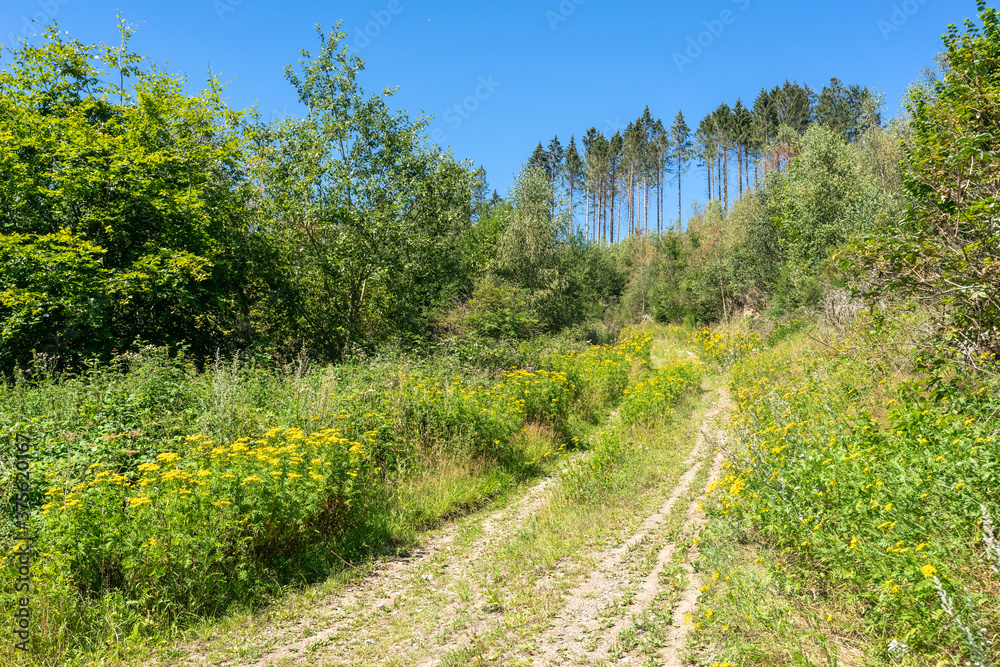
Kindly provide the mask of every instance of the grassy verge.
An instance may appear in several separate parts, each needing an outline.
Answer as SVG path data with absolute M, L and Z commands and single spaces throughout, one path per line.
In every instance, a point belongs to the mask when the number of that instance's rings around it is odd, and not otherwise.
M 815 324 L 797 328 L 770 348 L 751 332 L 714 332 L 700 336 L 704 353 L 730 367 L 730 388 L 737 402 L 726 474 L 712 493 L 717 502 L 704 548 L 708 566 L 728 577 L 700 605 L 695 636 L 700 664 L 760 662 L 770 664 L 995 664 L 1000 657 L 1000 608 L 998 604 L 1000 553 L 992 547 L 1000 514 L 995 379 L 965 373 L 939 359 L 932 364 L 898 342 L 908 323 L 905 314 L 894 322 L 862 320 L 855 329 L 832 333 Z
M 596 553 L 621 543 L 657 508 L 685 470 L 684 464 L 697 437 L 702 408 L 712 398 L 689 388 L 671 399 L 674 410 L 669 418 L 645 419 L 628 426 L 618 420 L 595 429 L 587 452 L 562 451 L 543 459 L 543 467 L 558 473 L 528 513 L 511 502 L 518 494 L 506 494 L 490 505 L 489 512 L 465 516 L 446 532 L 447 539 L 426 534 L 424 541 L 443 545 L 404 568 L 375 577 L 334 580 L 287 597 L 262 614 L 223 624 L 204 624 L 181 651 L 163 646 L 160 664 L 198 654 L 215 663 L 232 658 L 235 653 L 249 661 L 303 637 L 308 644 L 286 659 L 307 664 L 354 664 L 413 665 L 432 654 L 447 665 L 470 664 L 521 665 L 533 662 L 538 634 L 546 629 L 565 602 L 565 595 L 589 575 Z M 623 564 L 631 577 L 647 574 L 663 544 L 677 533 L 684 507 L 678 506 L 666 524 L 630 551 Z M 529 425 L 524 436 L 538 441 L 538 452 L 559 441 L 551 426 Z M 628 589 L 617 605 L 608 610 L 607 624 L 632 613 Z M 656 345 L 652 358 L 663 360 L 675 358 Z M 580 484 L 596 472 L 603 478 L 602 483 Z M 677 374 L 662 365 L 657 372 L 666 379 Z M 662 415 L 662 405 L 650 405 L 650 411 Z M 322 632 L 322 640 L 308 640 Z M 633 386 L 647 376 L 639 374 Z
M 577 466 L 567 466 L 552 499 L 522 528 L 506 542 L 492 560 L 491 570 L 479 576 L 496 604 L 494 617 L 480 622 L 464 644 L 442 657 L 442 665 L 530 665 L 544 646 L 538 645 L 538 634 L 547 629 L 565 601 L 565 594 L 583 582 L 592 570 L 596 553 L 616 546 L 635 533 L 642 521 L 656 511 L 685 470 L 684 464 L 694 446 L 704 410 L 714 399 L 714 393 L 691 392 L 692 384 L 664 404 L 672 410 L 652 409 L 651 417 L 629 425 L 628 420 L 602 434 L 594 453 Z M 663 525 L 627 553 L 621 568 L 633 582 L 649 573 L 661 548 L 678 534 L 686 504 L 681 500 Z M 682 336 L 675 329 L 658 331 L 658 344 L 651 353 L 660 373 L 652 377 L 675 378 L 691 370 L 689 356 L 675 353 Z M 632 613 L 634 586 L 626 586 L 615 603 L 604 610 L 603 623 L 608 628 Z M 637 386 L 632 396 L 644 393 Z
M 6 387 L 0 421 L 8 438 L 29 437 L 31 528 L 40 535 L 31 552 L 33 624 L 28 655 L 39 664 L 62 664 L 124 655 L 148 641 L 210 619 L 256 608 L 297 586 L 322 579 L 350 564 L 407 548 L 417 531 L 482 505 L 522 483 L 552 470 L 561 452 L 581 446 L 601 419 L 620 402 L 629 384 L 646 377 L 652 337 L 629 331 L 618 344 L 577 349 L 538 348 L 534 367 L 489 375 L 457 373 L 453 366 L 408 362 L 391 366 L 378 363 L 310 370 L 302 364 L 284 377 L 268 375 L 267 369 L 219 365 L 202 373 L 153 349 L 128 360 L 128 369 L 96 369 L 80 378 L 40 378 L 33 386 L 22 382 Z M 636 421 L 679 397 L 678 386 L 688 377 L 682 368 L 626 398 Z M 26 550 L 12 508 L 0 521 L 0 546 L 13 557 Z M 14 559 L 0 566 L 0 602 L 13 608 Z M 15 471 L 5 466 L 0 484 L 12 493 Z M 206 433 L 183 435 L 196 424 L 207 426 Z M 596 446 L 611 461 L 610 444 Z M 196 418 L 198 405 L 208 414 Z
M 490 587 L 498 603 L 494 616 L 479 625 L 475 636 L 443 657 L 442 665 L 530 665 L 543 647 L 536 642 L 540 633 L 547 629 L 565 602 L 565 594 L 583 582 L 592 570 L 594 553 L 617 546 L 636 531 L 643 520 L 655 511 L 685 470 L 684 464 L 696 439 L 701 415 L 713 396 L 708 394 L 683 400 L 677 408 L 675 419 L 652 426 L 632 427 L 619 436 L 632 455 L 618 459 L 610 483 L 591 486 L 582 494 L 575 483 L 565 487 L 495 555 L 490 571 L 480 574 L 482 585 Z M 680 502 L 664 527 L 632 550 L 624 560 L 622 574 L 633 580 L 648 573 L 659 550 L 678 530 L 684 508 Z M 611 607 L 605 609 L 604 625 L 611 628 L 617 619 L 630 617 L 632 600 L 627 588 Z

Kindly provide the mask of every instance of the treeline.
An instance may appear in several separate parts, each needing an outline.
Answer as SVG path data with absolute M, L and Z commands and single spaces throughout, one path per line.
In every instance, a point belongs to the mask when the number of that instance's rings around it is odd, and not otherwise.
M 909 88 L 905 115 L 885 124 L 878 93 L 834 79 L 818 93 L 792 81 L 761 92 L 751 109 L 738 100 L 733 107 L 723 104 L 691 129 L 681 112 L 669 129 L 647 110 L 624 131 L 607 138 L 594 127 L 586 134 L 581 155 L 572 139 L 564 151 L 556 137 L 546 148 L 540 143 L 528 162 L 545 175 L 564 203 L 560 214 L 572 221 L 582 216 L 581 234 L 607 248 L 626 281 L 615 313 L 622 319 L 644 315 L 665 321 L 713 322 L 749 310 L 780 314 L 819 306 L 824 300 L 863 297 L 871 304 L 896 301 L 933 310 L 939 347 L 969 358 L 1000 346 L 995 259 L 998 255 L 995 154 L 1000 138 L 989 97 L 1000 66 L 1000 48 L 994 11 L 979 1 L 980 23 L 948 28 L 939 69 Z M 709 203 L 695 211 L 681 232 L 680 217 L 665 225 L 664 187 L 671 175 L 680 181 L 692 164 L 703 168 Z
M 45 358 L 67 368 L 147 345 L 185 347 L 196 359 L 251 349 L 290 354 L 304 348 L 318 358 L 331 360 L 396 339 L 406 342 L 424 338 L 440 305 L 470 291 L 479 249 L 471 229 L 473 176 L 469 168 L 426 142 L 425 121 L 389 110 L 386 93 L 369 95 L 355 83 L 364 62 L 346 53 L 337 30 L 320 36 L 320 48 L 285 73 L 309 113 L 268 125 L 252 112 L 227 107 L 219 81 L 210 78 L 201 93 L 185 94 L 185 80 L 173 78 L 128 49 L 132 29 L 123 23 L 121 45 L 90 45 L 63 37 L 53 24 L 39 47 L 26 44 L 5 52 L 0 89 L 0 370 L 7 373 Z
M 563 147 L 558 138 L 537 147 L 507 197 L 489 196 L 486 175 L 428 143 L 425 120 L 389 110 L 388 93 L 366 94 L 355 81 L 365 63 L 343 49 L 341 32 L 319 33 L 320 49 L 285 72 L 308 113 L 268 124 L 251 111 L 231 110 L 214 79 L 197 95 L 129 50 L 128 25 L 118 46 L 94 46 L 63 38 L 53 25 L 44 44 L 8 51 L 0 89 L 0 373 L 37 366 L 71 368 L 150 345 L 183 349 L 200 360 L 252 350 L 286 358 L 303 350 L 317 360 L 334 361 L 388 347 L 452 351 L 463 360 L 500 367 L 517 360 L 517 341 L 575 326 L 589 340 L 645 316 L 665 321 L 711 322 L 748 309 L 784 312 L 816 305 L 833 286 L 878 299 L 909 294 L 940 306 L 942 329 L 977 349 L 996 342 L 996 226 L 992 205 L 995 136 L 985 89 L 997 69 L 991 9 L 981 6 L 982 26 L 950 31 L 939 77 L 912 88 L 907 117 L 883 124 L 875 92 L 833 80 L 819 92 L 791 82 L 761 92 L 753 106 L 723 104 L 692 129 L 680 112 L 669 128 L 647 110 L 622 133 L 607 138 L 595 128 Z M 700 164 L 709 200 L 680 228 L 681 215 L 667 222 L 667 184 Z
M 610 137 L 592 126 L 582 138 L 583 154 L 576 146 L 575 134 L 564 148 L 557 135 L 545 147 L 540 141 L 527 164 L 540 168 L 567 197 L 570 214 L 575 222 L 582 209 L 584 220 L 580 225 L 587 239 L 611 244 L 632 235 L 680 229 L 683 216 L 683 176 L 694 164 L 704 169 L 707 199 L 720 201 L 725 214 L 734 200 L 728 187 L 733 183 L 735 200 L 754 189 L 769 170 L 787 168 L 805 132 L 813 123 L 827 128 L 851 143 L 861 140 L 868 130 L 882 126 L 879 97 L 866 87 L 844 84 L 835 77 L 818 94 L 805 85 L 787 81 L 769 90 L 763 88 L 750 109 L 739 98 L 731 108 L 726 102 L 704 117 L 693 130 L 680 110 L 668 129 L 661 118 L 653 118 L 648 106 L 636 120 Z M 677 217 L 667 221 L 666 185 L 676 177 L 678 204 Z
M 957 359 L 976 369 L 990 368 L 1000 348 L 1000 273 L 996 270 L 1000 249 L 996 153 L 1000 144 L 1000 112 L 995 101 L 1000 80 L 1000 21 L 995 10 L 979 0 L 979 21 L 948 27 L 938 68 L 908 90 L 905 116 L 885 126 L 875 122 L 852 123 L 810 122 L 801 136 L 779 123 L 777 147 L 791 158 L 783 168 L 768 168 L 759 185 L 727 211 L 717 199 L 690 220 L 685 234 L 674 232 L 631 243 L 625 305 L 664 320 L 714 321 L 748 308 L 783 312 L 818 307 L 836 318 L 865 307 L 887 319 L 895 312 L 915 310 L 925 313 L 934 326 L 911 340 L 931 359 Z

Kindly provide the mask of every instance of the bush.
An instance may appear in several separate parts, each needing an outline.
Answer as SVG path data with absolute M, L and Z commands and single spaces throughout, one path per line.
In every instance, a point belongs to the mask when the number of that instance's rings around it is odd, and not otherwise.
M 1000 354 L 1000 276 L 995 263 L 1000 252 L 996 208 L 998 173 L 996 153 L 1000 144 L 1000 135 L 995 120 L 1000 110 L 1000 22 L 996 10 L 979 1 L 981 28 L 968 21 L 964 35 L 953 25 L 944 37 L 944 75 L 927 86 L 913 88 L 907 106 L 911 115 L 912 140 L 907 152 L 905 185 L 913 201 L 905 215 L 889 217 L 841 256 L 843 268 L 855 278 L 855 292 L 873 300 L 906 295 L 941 305 L 938 329 L 943 339 L 972 365 L 978 365 L 978 356 L 986 351 Z
M 22 379 L 0 394 L 0 442 L 25 433 L 32 441 L 30 501 L 39 511 L 33 519 L 36 632 L 32 640 L 39 655 L 96 645 L 124 631 L 142 634 L 164 622 L 181 624 L 243 604 L 254 606 L 289 583 L 322 577 L 343 558 L 368 554 L 408 530 L 484 500 L 530 468 L 520 431 L 531 421 L 549 425 L 568 445 L 570 416 L 581 409 L 594 418 L 617 403 L 630 379 L 646 372 L 651 337 L 629 330 L 615 346 L 579 348 L 579 343 L 550 338 L 524 345 L 523 355 L 537 359 L 538 367 L 509 371 L 498 376 L 457 371 L 444 360 L 377 359 L 315 369 L 304 358 L 289 366 L 266 361 L 217 363 L 199 374 L 184 358 L 155 347 L 121 357 L 114 368 L 92 368 L 76 377 L 62 379 L 39 371 L 35 387 Z M 407 480 L 434 476 L 451 462 L 476 470 L 458 482 L 468 485 L 437 505 L 404 506 Z M 20 540 L 13 501 L 0 507 L 0 549 L 11 554 Z M 0 565 L 0 605 L 10 605 L 16 569 Z M 0 494 L 14 495 L 14 469 L 0 466 Z
M 761 534 L 811 573 L 822 573 L 831 594 L 856 596 L 867 609 L 864 617 L 870 631 L 881 637 L 898 639 L 931 664 L 949 648 L 973 651 L 959 632 L 960 625 L 994 631 L 1000 620 L 989 563 L 984 558 L 984 516 L 1000 517 L 1000 447 L 995 434 L 996 382 L 979 378 L 959 380 L 953 372 L 884 388 L 889 378 L 866 371 L 845 354 L 796 342 L 796 354 L 789 346 L 744 355 L 733 365 L 730 386 L 738 407 L 733 422 L 735 445 L 730 449 L 724 478 L 712 488 L 724 511 L 757 526 Z M 940 605 L 941 590 L 954 599 L 968 600 L 968 609 L 945 614 Z M 881 403 L 869 397 L 873 387 L 890 399 Z
M 497 340 L 527 340 L 539 335 L 541 327 L 540 320 L 529 293 L 512 285 L 481 281 L 476 287 L 474 294 L 468 305 L 468 310 L 463 322 L 470 338 L 483 338 Z

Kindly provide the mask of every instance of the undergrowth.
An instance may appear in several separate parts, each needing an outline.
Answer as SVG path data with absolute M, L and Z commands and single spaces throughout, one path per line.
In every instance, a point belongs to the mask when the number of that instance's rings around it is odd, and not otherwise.
M 909 323 L 905 316 L 893 321 L 863 317 L 851 331 L 829 332 L 818 325 L 802 328 L 767 350 L 749 333 L 705 332 L 699 336 L 705 356 L 729 369 L 730 388 L 736 404 L 724 477 L 711 488 L 716 504 L 715 526 L 729 525 L 729 540 L 736 536 L 759 551 L 757 573 L 735 572 L 742 581 L 756 576 L 769 594 L 811 595 L 813 609 L 852 608 L 868 648 L 864 660 L 878 664 L 997 664 L 1000 635 L 1000 557 L 993 549 L 1000 508 L 1000 451 L 997 441 L 998 382 L 988 374 L 970 374 L 940 358 L 931 363 L 917 346 L 888 346 Z M 758 642 L 753 631 L 734 641 L 733 634 L 754 626 L 753 614 L 744 619 L 745 606 L 732 594 L 709 619 L 701 610 L 699 642 L 730 648 L 714 659 L 754 658 L 773 664 L 797 664 L 777 641 Z M 796 610 L 797 626 L 819 623 L 817 632 L 838 614 Z
M 0 521 L 0 547 L 11 557 L 0 566 L 2 606 L 13 608 L 16 557 L 27 550 L 31 557 L 32 653 L 40 664 L 64 663 L 107 652 L 110 646 L 273 600 L 288 586 L 320 579 L 349 561 L 405 544 L 418 529 L 483 503 L 519 482 L 551 469 L 561 449 L 577 447 L 625 396 L 628 421 L 643 422 L 668 412 L 682 392 L 681 385 L 698 379 L 692 361 L 648 374 L 651 336 L 627 330 L 617 344 L 578 349 L 539 348 L 527 367 L 500 373 L 468 371 L 452 364 L 393 358 L 314 369 L 304 360 L 280 370 L 264 360 L 221 362 L 199 373 L 183 356 L 172 358 L 156 347 L 120 359 L 117 365 L 66 378 L 44 373 L 3 386 L 0 419 L 5 442 L 29 438 L 31 529 L 38 541 L 26 544 L 10 503 Z M 593 476 L 621 454 L 611 438 L 598 435 L 589 470 Z M 14 492 L 13 459 L 5 455 L 0 485 L 5 496 Z

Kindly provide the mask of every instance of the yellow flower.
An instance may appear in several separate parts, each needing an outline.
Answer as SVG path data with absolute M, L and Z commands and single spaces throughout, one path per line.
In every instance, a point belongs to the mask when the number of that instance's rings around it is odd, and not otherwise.
M 937 572 L 936 568 L 928 563 L 927 565 L 922 566 L 921 570 L 926 578 L 930 578 L 934 576 Z
M 159 470 L 160 466 L 156 464 L 152 463 L 140 464 L 137 468 L 138 472 L 153 472 Z
M 181 455 L 174 453 L 168 453 L 160 453 L 156 458 L 160 461 L 167 464 L 171 463 L 179 459 Z
M 131 498 L 127 501 L 130 507 L 134 509 L 150 503 L 152 502 L 151 499 L 145 496 L 138 496 L 140 497 Z

